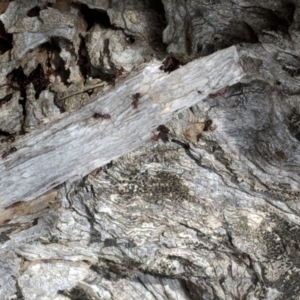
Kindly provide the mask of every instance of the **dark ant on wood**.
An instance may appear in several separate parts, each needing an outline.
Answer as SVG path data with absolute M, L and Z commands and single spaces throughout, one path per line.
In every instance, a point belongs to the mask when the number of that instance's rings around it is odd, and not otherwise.
M 114 84 L 117 78 L 121 76 L 122 75 L 124 70 L 122 66 L 121 69 L 117 69 L 116 71 L 112 76 L 110 81 Z
M 93 118 L 96 119 L 111 119 L 111 115 L 109 114 L 94 113 Z
M 137 109 L 139 104 L 139 98 L 141 97 L 140 93 L 135 93 L 137 94 L 133 94 L 132 97 L 133 100 L 132 103 L 134 109 Z
M 4 159 L 10 154 L 9 151 L 5 151 L 2 155 L 2 159 Z
M 2 155 L 2 159 L 4 159 L 11 154 L 17 151 L 17 148 L 13 147 L 11 148 L 9 149 L 11 150 L 5 151 Z
M 38 219 L 40 218 L 34 218 L 32 221 L 32 225 L 34 226 L 38 224 Z
M 163 125 L 161 125 L 157 127 L 157 131 L 160 133 L 153 135 L 151 139 L 154 141 L 158 141 L 160 139 L 165 143 L 169 141 L 168 135 L 170 130 L 165 126 Z
M 168 57 L 162 62 L 163 64 L 159 69 L 169 73 L 179 68 L 180 62 L 176 58 L 172 57 Z

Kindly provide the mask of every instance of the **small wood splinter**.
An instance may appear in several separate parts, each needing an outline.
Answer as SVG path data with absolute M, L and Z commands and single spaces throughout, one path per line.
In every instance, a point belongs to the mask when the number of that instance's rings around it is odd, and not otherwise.
M 59 99 L 59 101 L 64 100 L 70 97 L 86 92 L 90 90 L 92 90 L 96 88 L 104 86 L 105 84 L 106 83 L 102 82 L 98 84 L 93 86 L 87 87 L 82 90 L 69 95 L 63 97 Z

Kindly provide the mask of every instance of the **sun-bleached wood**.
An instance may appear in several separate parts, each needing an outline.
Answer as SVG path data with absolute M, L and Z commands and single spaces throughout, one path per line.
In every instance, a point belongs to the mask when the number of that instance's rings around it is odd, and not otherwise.
M 245 75 L 235 47 L 231 47 L 204 58 L 196 60 L 169 74 L 165 73 L 159 69 L 160 63 L 154 62 L 144 65 L 110 90 L 79 110 L 63 115 L 60 119 L 36 129 L 24 136 L 18 138 L 14 144 L 18 151 L 1 160 L 0 167 L 1 178 L 0 185 L 0 210 L 18 201 L 24 201 L 32 199 L 44 193 L 69 179 L 79 178 L 138 147 L 149 140 L 155 127 L 166 122 L 174 113 L 186 109 L 205 98 L 210 94 L 240 81 Z M 135 92 L 141 94 L 138 110 L 132 107 L 132 96 Z M 95 119 L 92 114 L 96 113 L 111 114 L 111 119 Z

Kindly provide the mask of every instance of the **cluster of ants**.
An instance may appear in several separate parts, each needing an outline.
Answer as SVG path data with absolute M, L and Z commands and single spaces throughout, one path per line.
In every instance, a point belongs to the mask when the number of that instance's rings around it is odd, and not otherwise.
M 42 90 L 49 84 L 49 80 L 44 76 L 42 68 L 40 64 L 27 78 L 21 74 L 23 72 L 20 71 L 13 75 L 14 79 L 21 88 L 25 86 L 32 81 L 38 94 Z M 164 64 L 159 69 L 169 73 L 179 68 L 180 62 L 175 58 L 171 57 L 167 57 L 162 63 Z M 163 125 L 157 127 L 158 134 L 155 134 L 152 138 L 153 141 L 158 141 L 160 138 L 164 143 L 169 141 L 168 135 L 169 129 Z M 47 52 L 47 59 L 46 63 L 47 67 L 47 76 L 53 72 L 51 65 L 51 60 L 53 57 L 52 49 L 46 48 Z M 96 119 L 111 120 L 111 115 L 107 113 L 102 113 L 96 112 L 93 114 L 93 118 Z M 141 93 L 136 93 L 132 95 L 132 103 L 133 109 L 137 109 L 139 105 L 139 100 L 141 97 Z M 11 154 L 17 151 L 17 147 L 12 147 L 8 150 L 2 153 L 2 159 L 6 158 Z M 15 141 L 14 136 L 10 135 L 0 140 L 1 143 L 11 143 Z M 117 77 L 121 76 L 123 72 L 122 67 L 120 70 L 117 70 L 112 79 L 113 84 Z M 45 50 L 41 47 L 41 51 Z
M 141 97 L 140 93 L 137 93 L 135 94 L 132 95 L 133 102 L 132 100 L 132 105 L 134 109 L 137 109 L 139 104 L 139 98 Z M 93 118 L 96 119 L 111 119 L 111 115 L 109 114 L 104 114 L 96 112 L 95 114 L 94 112 Z
M 9 150 L 5 151 L 2 155 L 2 159 L 4 159 L 11 154 L 17 151 L 17 148 L 13 147 L 12 146 Z M 7 137 L 2 139 L 1 140 L 0 142 L 3 143 L 13 142 L 15 141 L 15 137 L 11 135 Z
M 163 65 L 159 69 L 169 73 L 173 71 L 178 68 L 179 68 L 179 61 L 176 59 L 172 57 L 168 57 L 163 61 Z M 164 142 L 168 142 L 169 140 L 168 136 L 169 130 L 166 126 L 162 125 L 161 125 L 157 127 L 158 134 L 155 134 L 152 138 L 153 141 L 157 141 L 160 139 Z M 136 93 L 132 95 L 132 103 L 133 109 L 137 109 L 139 105 L 139 100 L 141 96 L 141 94 L 140 93 Z M 104 119 L 109 120 L 111 119 L 111 115 L 106 113 L 104 114 L 97 112 L 93 115 L 94 120 L 95 119 Z M 11 147 L 9 150 L 5 151 L 2 155 L 2 159 L 4 159 L 10 155 L 11 154 L 17 151 L 17 147 Z M 2 143 L 14 142 L 15 140 L 14 136 L 11 135 L 7 137 L 0 140 L 1 144 Z M 122 70 L 118 70 L 116 77 L 120 76 L 122 74 Z M 43 82 L 41 85 L 44 86 L 46 83 Z M 38 76 L 39 78 L 42 76 Z M 35 75 L 37 74 L 32 74 Z M 101 169 L 103 168 L 98 168 Z
M 175 58 L 171 57 L 167 57 L 163 62 L 163 64 L 159 69 L 169 73 L 179 68 L 180 64 L 179 60 L 178 60 Z M 141 96 L 140 92 L 132 95 L 132 105 L 134 109 L 137 109 L 139 104 L 139 100 Z M 117 72 L 114 78 L 114 80 L 122 74 L 122 68 L 121 70 L 117 70 Z

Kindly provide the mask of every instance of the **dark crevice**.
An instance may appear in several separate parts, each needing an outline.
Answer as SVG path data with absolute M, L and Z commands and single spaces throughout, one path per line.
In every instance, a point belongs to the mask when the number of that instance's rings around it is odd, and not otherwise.
M 266 30 L 281 31 L 287 33 L 288 33 L 288 29 L 290 25 L 291 25 L 293 21 L 293 17 L 295 10 L 295 5 L 291 3 L 286 4 L 288 5 L 283 6 L 281 11 L 273 11 L 273 10 L 261 7 L 257 7 L 253 6 L 253 7 L 246 8 L 246 13 L 250 15 L 254 15 L 258 18 L 263 20 L 265 24 L 264 23 L 264 28 L 260 28 Z
M 84 78 L 92 77 L 93 78 L 100 78 L 101 80 L 113 83 L 117 76 L 117 75 L 120 71 L 112 64 L 111 63 L 110 69 L 108 69 L 104 67 L 98 67 L 92 66 L 89 59 L 88 52 L 86 46 L 85 41 L 83 37 L 81 37 L 81 41 L 79 49 L 79 57 L 78 62 L 81 74 L 82 74 Z M 109 40 L 107 40 L 106 45 L 106 51 L 109 52 L 108 45 Z
M 22 291 L 19 285 L 18 280 L 16 280 L 16 295 L 15 293 L 16 298 L 14 299 L 19 300 L 23 300 L 25 299 L 23 295 Z
M 65 68 L 65 64 L 64 60 L 60 57 L 59 53 L 61 50 L 58 43 L 59 39 L 64 40 L 64 42 L 69 44 L 70 48 L 72 47 L 72 43 L 66 39 L 62 38 L 54 37 L 52 37 L 48 46 L 49 47 L 47 50 L 49 54 L 48 61 L 47 60 L 48 70 L 48 74 L 46 75 L 54 74 L 54 76 L 58 76 L 60 77 L 62 82 L 67 86 L 71 84 L 67 81 L 70 77 L 70 70 Z
M 12 97 L 12 94 L 9 94 L 4 97 L 5 98 L 0 99 L 0 107 L 4 104 L 10 101 Z
M 45 90 L 48 86 L 50 82 L 47 76 L 45 76 L 42 66 L 40 64 L 27 76 L 25 75 L 22 66 L 14 70 L 8 75 L 8 81 L 11 87 L 16 90 L 20 91 L 20 96 L 19 103 L 21 104 L 23 111 L 23 115 L 26 116 L 26 103 L 27 99 L 26 94 L 26 88 L 28 84 L 32 83 L 35 89 L 36 94 L 35 95 L 36 99 L 40 95 L 41 91 Z M 24 128 L 18 134 L 25 134 Z
M 70 42 L 66 39 L 58 37 L 52 37 L 50 41 L 41 45 L 40 47 L 40 51 L 47 51 L 47 54 L 48 58 L 46 62 L 47 70 L 46 74 L 48 77 L 51 73 L 55 76 L 59 76 L 60 77 L 62 82 L 67 86 L 69 86 L 69 84 L 68 80 L 70 76 L 70 71 L 69 69 L 65 70 L 65 64 L 64 60 L 60 57 L 59 53 L 61 49 L 59 45 L 59 40 L 63 40 L 70 45 L 70 49 L 72 47 L 72 43 Z
M 202 289 L 201 286 L 200 286 L 189 280 L 183 280 L 181 281 L 182 285 L 187 293 L 188 293 L 191 300 L 196 300 L 203 299 L 203 293 L 204 295 L 206 293 L 206 289 Z
M 95 298 L 91 296 L 90 296 L 87 291 L 78 286 L 76 286 L 71 289 L 71 290 L 59 290 L 58 293 L 59 294 L 67 297 L 71 299 L 72 300 L 92 300 Z
M 60 51 L 60 47 L 58 46 L 56 41 L 54 37 L 52 37 L 49 42 L 44 43 L 39 46 L 40 52 L 44 51 L 51 52 L 51 53 L 58 52 Z
M 30 17 L 35 17 L 39 16 L 39 14 L 41 10 L 42 9 L 38 6 L 36 6 L 34 7 L 28 11 L 27 16 Z
M 148 0 L 147 2 L 147 6 L 151 9 L 152 9 L 160 16 L 164 18 L 165 18 L 165 11 L 164 6 L 161 0 Z
M 8 132 L 0 130 L 0 136 L 9 136 L 12 135 Z
M 298 77 L 300 74 L 300 68 L 298 67 L 297 67 L 290 65 L 285 65 L 281 68 L 286 72 L 292 77 Z
M 4 25 L 2 21 L 0 21 L 0 55 L 4 54 L 6 52 L 11 49 L 12 49 L 13 45 L 12 46 L 13 35 L 11 34 L 6 33 Z
M 295 11 L 295 5 L 292 3 L 286 3 L 288 4 L 284 5 L 282 11 L 279 12 L 275 11 L 274 14 L 278 17 L 279 21 L 278 27 L 275 29 L 282 29 L 285 31 L 283 32 L 288 32 L 288 28 L 293 22 L 294 15 Z
M 20 68 L 14 70 L 10 73 L 7 75 L 8 81 L 12 88 L 19 91 L 20 93 L 19 104 L 21 104 L 23 112 L 23 116 L 27 115 L 26 114 L 25 106 L 26 102 L 26 86 L 29 82 L 25 85 L 25 82 L 27 82 L 27 78 L 23 71 L 23 69 L 22 67 L 18 67 Z M 20 134 L 25 133 L 23 129 L 22 129 L 20 133 Z
M 26 75 L 24 74 L 23 69 L 24 68 L 20 67 L 19 68 L 14 70 L 10 73 L 7 76 L 9 84 L 13 89 L 18 90 L 19 90 L 21 94 L 21 98 L 24 97 L 25 97 L 25 86 L 22 84 L 24 83 L 26 79 Z
M 87 78 L 89 74 L 89 62 L 88 51 L 86 46 L 85 41 L 83 37 L 80 37 L 79 54 L 78 62 L 79 68 L 81 73 L 84 78 Z
M 104 38 L 103 55 L 101 57 L 101 64 L 103 65 L 104 62 L 103 59 L 104 56 L 110 57 L 110 53 L 109 46 L 110 41 L 107 37 L 105 40 Z
M 167 54 L 167 45 L 163 41 L 163 32 L 167 25 L 166 15 L 165 11 L 164 6 L 161 0 L 148 0 L 147 7 L 152 10 L 155 11 L 157 18 L 155 26 L 156 26 L 156 30 L 153 31 L 153 35 L 150 41 L 149 40 L 149 45 L 154 51 L 158 51 L 162 53 Z
M 13 70 L 9 75 L 8 73 L 8 78 L 10 78 L 10 83 L 11 87 L 15 89 L 20 91 L 21 95 L 21 99 L 22 98 L 26 99 L 26 88 L 28 84 L 32 83 L 34 86 L 36 94 L 35 95 L 36 99 L 40 95 L 41 91 L 46 89 L 49 84 L 50 83 L 48 79 L 45 75 L 42 67 L 40 63 L 28 76 L 25 75 L 22 67 L 18 67 L 20 68 Z
M 287 125 L 289 130 L 292 136 L 293 135 L 299 142 L 300 140 L 300 113 L 295 109 L 294 108 L 292 112 L 287 118 Z
M 92 9 L 87 6 L 88 5 L 82 4 L 80 10 L 84 18 L 88 25 L 87 31 L 91 29 L 95 24 L 97 24 L 104 28 L 108 28 L 112 27 L 112 24 L 110 22 L 109 16 L 105 10 L 97 9 Z
M 232 23 L 230 27 L 227 28 L 221 32 L 215 34 L 213 38 L 214 43 L 213 46 L 213 50 L 211 46 L 211 50 L 214 52 L 218 50 L 242 43 L 257 43 L 258 41 L 258 37 L 253 29 L 248 23 L 244 22 L 241 22 L 237 23 Z M 232 32 L 232 28 L 236 28 L 236 30 Z

